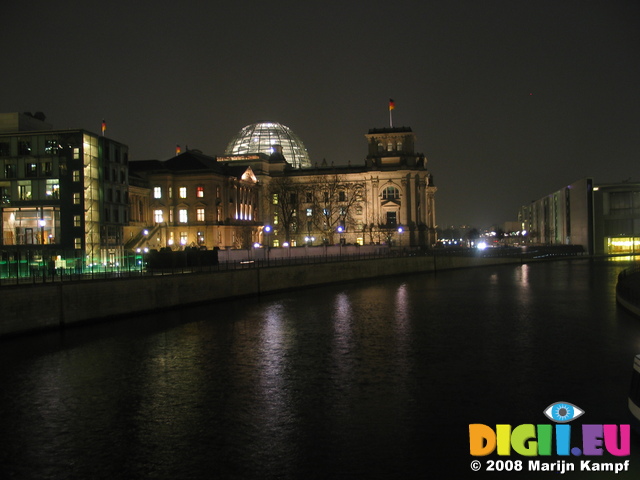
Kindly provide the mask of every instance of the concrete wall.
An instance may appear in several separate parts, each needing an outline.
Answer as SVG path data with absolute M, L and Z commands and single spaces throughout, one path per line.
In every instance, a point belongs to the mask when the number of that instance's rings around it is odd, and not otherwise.
M 438 270 L 508 263 L 518 263 L 520 259 L 506 258 L 443 257 L 398 257 L 392 258 L 321 264 L 283 266 L 258 269 L 254 268 L 208 273 L 140 277 L 19 286 L 5 286 L 0 289 L 2 316 L 0 320 L 0 336 L 24 333 L 46 329 L 55 329 L 84 322 L 88 322 L 193 304 L 294 289 L 324 284 L 387 276 L 427 272 Z

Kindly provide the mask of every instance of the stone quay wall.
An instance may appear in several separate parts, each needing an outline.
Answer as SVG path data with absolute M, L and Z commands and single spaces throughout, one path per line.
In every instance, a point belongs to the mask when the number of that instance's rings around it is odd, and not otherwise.
M 288 265 L 264 268 L 252 268 L 215 272 L 166 275 L 151 275 L 136 277 L 11 286 L 3 286 L 0 290 L 0 302 L 2 306 L 0 322 L 0 337 L 62 328 L 73 325 L 110 319 L 135 316 L 135 314 L 223 300 L 291 290 L 319 285 L 352 281 L 371 278 L 421 273 L 452 269 L 521 262 L 520 258 L 494 258 L 442 256 L 428 257 L 415 256 L 299 265 Z

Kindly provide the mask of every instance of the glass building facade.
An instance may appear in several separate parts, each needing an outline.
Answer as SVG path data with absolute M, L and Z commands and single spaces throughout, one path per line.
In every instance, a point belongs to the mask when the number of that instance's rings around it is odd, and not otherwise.
M 269 155 L 273 153 L 275 145 L 280 145 L 285 159 L 295 168 L 304 168 L 311 167 L 311 163 L 308 152 L 300 138 L 287 126 L 274 122 L 263 122 L 249 125 L 245 127 L 234 137 L 230 141 L 225 151 L 225 155 L 241 155 L 261 153 Z

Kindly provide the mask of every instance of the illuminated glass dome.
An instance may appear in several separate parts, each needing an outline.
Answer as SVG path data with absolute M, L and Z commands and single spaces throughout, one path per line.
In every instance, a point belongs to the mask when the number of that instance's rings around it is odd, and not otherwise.
M 239 155 L 260 153 L 264 153 L 270 155 L 273 151 L 273 145 L 279 145 L 282 147 L 282 152 L 288 163 L 292 164 L 294 168 L 307 167 L 311 167 L 311 162 L 306 148 L 298 136 L 287 126 L 274 122 L 262 122 L 249 125 L 243 128 L 229 143 L 225 151 L 225 155 Z

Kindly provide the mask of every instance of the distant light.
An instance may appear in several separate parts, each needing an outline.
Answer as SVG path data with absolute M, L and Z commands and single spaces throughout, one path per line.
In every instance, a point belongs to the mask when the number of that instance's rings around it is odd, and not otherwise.
M 288 242 L 284 242 L 283 245 L 283 247 L 289 247 L 289 243 Z
M 253 244 L 253 247 L 256 248 L 260 248 L 260 243 L 257 242 Z
M 487 248 L 487 244 L 484 242 L 479 242 L 476 248 L 480 250 L 483 250 Z
M 340 225 L 337 229 L 338 232 L 341 233 L 343 232 L 343 227 L 341 226 Z
M 397 233 L 403 233 L 403 229 L 402 227 L 398 227 L 397 231 L 399 232 Z
M 149 231 L 146 229 L 144 230 L 143 231 L 143 235 L 146 235 L 144 236 L 148 235 Z
M 271 226 L 268 225 L 264 227 L 264 231 L 268 233 L 271 231 Z

